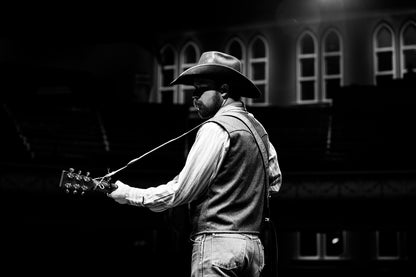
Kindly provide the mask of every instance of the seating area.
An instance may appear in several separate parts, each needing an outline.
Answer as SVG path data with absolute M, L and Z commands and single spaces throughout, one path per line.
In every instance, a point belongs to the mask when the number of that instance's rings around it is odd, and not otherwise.
M 68 101 L 41 99 L 23 103 L 13 102 L 3 103 L 0 119 L 3 129 L 3 134 L 1 138 L 1 164 L 18 164 L 65 168 L 69 166 L 82 168 L 113 169 L 120 167 L 162 143 L 175 137 L 185 130 L 187 122 L 187 110 L 183 107 L 166 107 L 155 105 L 128 104 L 121 106 L 95 106 Z M 152 154 L 141 166 L 145 169 L 155 168 L 161 171 L 171 171 L 176 170 L 184 158 L 186 141 L 180 140 Z

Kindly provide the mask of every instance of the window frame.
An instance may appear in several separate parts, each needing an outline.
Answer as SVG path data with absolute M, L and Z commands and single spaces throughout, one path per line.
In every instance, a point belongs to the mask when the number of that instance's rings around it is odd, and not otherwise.
M 387 76 L 391 75 L 393 80 L 397 77 L 396 58 L 396 53 L 395 34 L 393 29 L 389 25 L 385 23 L 381 23 L 376 28 L 373 33 L 373 69 L 374 67 L 373 74 L 373 84 L 377 86 L 377 77 L 382 76 Z M 379 71 L 378 68 L 379 63 L 378 54 L 381 53 L 387 53 L 391 52 L 392 59 L 391 64 L 392 62 L 392 69 L 388 71 Z M 390 33 L 391 37 L 391 47 L 377 47 L 378 35 L 380 31 L 385 28 Z
M 334 28 L 329 28 L 323 36 L 322 40 L 321 51 L 321 55 L 322 75 L 321 79 L 322 95 L 322 101 L 328 103 L 332 103 L 332 99 L 327 97 L 327 86 L 326 84 L 327 80 L 335 80 L 339 79 L 339 87 L 343 86 L 344 80 L 343 75 L 343 42 L 342 37 L 339 31 Z M 339 74 L 327 74 L 327 67 L 326 58 L 328 57 L 338 57 L 339 61 Z M 339 51 L 334 51 L 328 52 L 324 49 L 326 49 L 326 42 L 330 34 L 334 33 L 336 35 L 339 45 Z
M 301 255 L 302 250 L 301 249 L 301 240 L 302 232 L 306 231 L 297 231 L 295 234 L 295 242 L 296 244 L 295 251 L 296 249 L 294 258 L 297 260 L 315 260 L 319 261 L 326 260 L 324 261 L 331 260 L 347 260 L 351 258 L 350 250 L 349 245 L 350 238 L 350 234 L 347 230 L 327 231 L 318 231 L 308 230 L 307 232 L 315 233 L 316 237 L 316 255 Z M 342 244 L 343 250 L 341 255 L 327 255 L 327 236 L 333 233 L 340 233 L 342 237 Z
M 407 50 L 412 50 L 416 51 L 416 44 L 406 45 L 404 45 L 404 33 L 409 26 L 412 25 L 416 28 L 416 22 L 412 20 L 407 22 L 402 26 L 402 27 L 400 31 L 400 77 L 403 78 L 405 74 L 406 72 L 407 74 L 407 66 L 405 60 L 404 51 Z M 413 67 L 413 72 L 416 72 L 416 64 L 414 64 Z
M 178 53 L 176 49 L 170 44 L 166 44 L 160 48 L 159 54 L 161 58 L 162 57 L 164 52 L 169 49 L 173 52 L 174 58 L 174 62 L 173 64 L 163 65 L 162 62 L 158 63 L 158 74 L 157 87 L 158 85 L 157 94 L 157 99 L 156 99 L 158 103 L 162 103 L 162 95 L 164 91 L 172 91 L 172 104 L 174 103 L 175 95 L 177 95 L 177 90 L 179 89 L 175 86 L 163 86 L 164 78 L 164 77 L 163 73 L 165 69 L 173 71 L 173 75 L 174 79 L 178 74 Z
M 248 52 L 247 59 L 247 69 L 246 73 L 249 79 L 257 86 L 261 85 L 265 87 L 262 93 L 264 93 L 264 102 L 257 102 L 250 98 L 245 98 L 244 100 L 248 105 L 255 106 L 265 106 L 269 105 L 270 100 L 269 99 L 269 59 L 270 53 L 269 46 L 266 39 L 261 35 L 256 35 L 250 42 L 247 51 Z M 265 57 L 253 58 L 253 47 L 257 41 L 261 41 L 265 49 Z M 256 80 L 253 77 L 254 72 L 253 67 L 254 64 L 261 64 L 262 62 L 264 65 L 264 79 L 260 79 Z
M 400 260 L 403 256 L 403 251 L 404 251 L 402 243 L 402 239 L 404 235 L 403 233 L 399 231 L 385 230 L 376 230 L 374 233 L 374 241 L 375 245 L 374 250 L 374 259 L 379 260 Z M 397 255 L 381 255 L 380 252 L 380 234 L 383 232 L 394 232 L 396 235 L 396 249 Z
M 302 32 L 298 38 L 296 44 L 296 104 L 311 104 L 319 102 L 318 95 L 318 43 L 317 38 L 315 34 L 309 30 L 305 30 L 307 31 Z M 302 100 L 301 83 L 304 81 L 313 81 L 313 86 L 314 90 L 313 94 L 314 96 L 312 100 Z M 301 60 L 304 59 L 313 59 L 314 72 L 314 76 L 302 76 L 302 71 Z M 301 43 L 305 36 L 310 36 L 312 39 L 314 48 L 314 52 L 306 54 L 301 53 L 302 46 Z

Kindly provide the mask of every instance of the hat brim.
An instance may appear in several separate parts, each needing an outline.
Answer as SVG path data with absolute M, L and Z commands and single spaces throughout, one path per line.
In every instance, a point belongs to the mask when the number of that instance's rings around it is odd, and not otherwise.
M 205 64 L 203 65 L 197 65 L 188 69 L 182 73 L 174 80 L 169 84 L 172 85 L 182 84 L 187 85 L 193 85 L 195 78 L 200 78 L 202 77 L 211 78 L 215 80 L 223 80 L 232 84 L 234 94 L 244 97 L 253 98 L 258 98 L 261 96 L 261 92 L 256 85 L 241 73 L 229 67 L 215 64 Z

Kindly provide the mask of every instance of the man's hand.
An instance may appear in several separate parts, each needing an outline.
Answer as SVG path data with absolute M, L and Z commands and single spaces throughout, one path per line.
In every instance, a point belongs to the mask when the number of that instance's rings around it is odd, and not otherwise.
M 118 181 L 114 182 L 117 187 L 114 191 L 107 195 L 112 198 L 117 202 L 121 204 L 126 204 L 127 202 L 127 200 L 128 194 L 132 188 L 128 185 L 118 180 Z

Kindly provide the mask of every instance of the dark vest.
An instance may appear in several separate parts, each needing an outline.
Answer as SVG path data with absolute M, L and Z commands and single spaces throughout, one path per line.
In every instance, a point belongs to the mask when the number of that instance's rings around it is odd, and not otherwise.
M 207 192 L 203 194 L 200 198 L 191 203 L 192 235 L 210 232 L 227 232 L 250 233 L 258 234 L 262 220 L 265 192 L 265 173 L 261 153 L 252 134 L 245 124 L 240 120 L 234 117 L 223 115 L 212 117 L 208 122 L 215 122 L 225 129 L 228 133 L 230 137 L 230 147 L 219 170 L 218 174 L 209 187 Z M 257 121 L 255 127 L 267 148 L 268 146 L 268 140 L 267 133 Z M 247 112 L 241 112 L 247 116 Z

